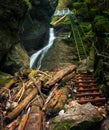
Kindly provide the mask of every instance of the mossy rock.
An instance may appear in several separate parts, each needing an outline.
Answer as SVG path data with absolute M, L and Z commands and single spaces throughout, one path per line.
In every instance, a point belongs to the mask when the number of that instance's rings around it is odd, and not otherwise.
M 74 59 L 75 55 L 75 51 L 73 51 L 71 44 L 76 44 L 74 43 L 69 43 L 68 41 L 60 39 L 56 39 L 54 42 L 53 46 L 49 49 L 48 53 L 47 53 L 42 61 L 42 69 L 46 70 L 50 70 L 51 71 L 55 69 L 56 68 L 62 68 L 64 67 L 72 64 L 72 60 Z
M 63 111 L 65 112 L 59 112 L 59 115 L 53 118 L 50 122 L 51 128 L 50 130 L 91 130 L 89 129 L 93 128 L 100 123 L 100 122 L 103 118 L 97 110 L 95 106 L 94 106 L 89 103 L 82 105 L 79 104 L 74 101 L 71 101 L 73 102 L 69 105 L 71 106 L 67 105 L 66 106 L 64 110 Z
M 51 126 L 50 130 L 70 130 L 70 129 L 72 125 L 75 121 L 73 120 L 70 121 L 66 122 L 68 121 L 57 122 L 59 123 L 52 122 L 52 128 Z

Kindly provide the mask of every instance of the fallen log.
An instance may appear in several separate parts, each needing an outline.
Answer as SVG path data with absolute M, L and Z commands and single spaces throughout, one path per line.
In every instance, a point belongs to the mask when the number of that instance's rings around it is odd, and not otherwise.
M 65 76 L 62 80 L 62 82 L 67 82 L 75 77 L 75 73 L 73 72 L 71 72 L 71 73 Z
M 44 114 L 42 111 L 39 111 L 39 113 L 36 123 L 36 130 L 43 130 L 43 124 L 44 126 L 43 122 Z
M 15 78 L 11 79 L 8 83 L 6 83 L 4 87 L 0 89 L 0 95 L 6 90 L 10 88 L 12 84 L 14 84 L 16 81 L 16 79 Z
M 29 116 L 25 129 L 26 130 L 44 130 L 42 129 L 41 129 L 43 124 L 42 125 L 43 121 L 42 123 L 43 118 L 42 120 L 43 116 L 43 112 L 41 112 L 41 109 L 40 102 L 43 102 L 41 97 L 38 97 L 40 98 L 36 100 L 31 104 L 31 108 Z
M 44 107 L 43 105 L 42 111 L 46 111 L 47 106 L 52 97 L 53 97 L 54 93 L 58 87 L 58 85 L 55 85 L 55 86 L 51 92 L 50 93 L 48 97 L 45 102 Z
M 35 96 L 37 93 L 37 88 L 36 87 L 34 88 L 33 89 L 27 97 L 19 103 L 17 107 L 5 117 L 4 121 L 7 123 L 9 122 L 18 116 L 21 112 L 26 106 Z
M 63 77 L 67 75 L 73 71 L 76 71 L 76 67 L 77 69 L 76 65 L 72 65 L 68 67 L 67 67 L 64 69 L 57 72 L 54 76 L 54 77 L 47 81 L 44 86 L 45 88 L 49 88 L 55 84 L 56 83 L 60 81 Z
M 15 120 L 11 122 L 11 123 L 7 125 L 5 129 L 2 130 L 15 130 L 19 124 L 19 120 L 17 119 L 15 119 Z
M 34 78 L 31 78 L 32 81 L 33 81 L 34 85 L 37 88 L 37 90 L 43 100 L 43 102 L 45 102 L 45 99 L 44 99 L 43 95 L 39 87 L 40 84 L 39 84 L 39 81 L 38 84 L 36 82 Z M 39 84 L 39 85 L 38 84 Z
M 30 110 L 30 107 L 27 112 L 28 113 L 26 113 L 23 115 L 19 125 L 18 130 L 24 130 L 27 122 Z
M 45 113 L 48 115 L 53 115 L 54 113 L 54 115 L 58 114 L 58 112 L 62 109 L 63 109 L 64 106 L 67 101 L 68 92 L 68 88 L 64 86 L 65 87 L 63 87 L 59 89 L 55 90 L 54 94 L 50 101 L 48 103 L 46 107 L 46 109 Z

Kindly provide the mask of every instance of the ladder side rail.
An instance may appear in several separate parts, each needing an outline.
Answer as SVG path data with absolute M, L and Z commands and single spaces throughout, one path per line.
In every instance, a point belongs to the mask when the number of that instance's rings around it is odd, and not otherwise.
M 67 15 L 70 21 L 73 34 L 75 43 L 76 45 L 76 47 L 78 55 L 79 61 L 81 61 L 80 53 L 79 50 L 77 40 L 74 29 L 73 24 L 72 25 L 73 20 L 71 16 L 69 15 Z
M 85 56 L 87 59 L 87 56 L 85 48 L 83 44 L 83 43 L 80 33 L 78 29 L 78 28 L 77 26 L 77 30 L 81 43 Z

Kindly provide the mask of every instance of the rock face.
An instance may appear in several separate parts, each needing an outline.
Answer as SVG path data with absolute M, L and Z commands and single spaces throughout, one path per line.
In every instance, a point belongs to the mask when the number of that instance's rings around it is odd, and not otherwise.
M 44 45 L 44 37 L 46 37 L 46 33 L 48 29 L 49 25 L 50 19 L 54 11 L 57 0 L 53 1 L 54 0 L 31 0 L 32 4 L 32 9 L 30 10 L 28 10 L 28 3 L 23 0 L 16 1 L 12 0 L 4 0 L 6 1 L 1 0 L 0 9 L 0 70 L 6 72 L 13 73 L 17 71 L 18 71 L 19 68 L 24 67 L 29 67 L 29 57 L 25 50 L 22 46 L 21 43 L 23 42 L 26 49 L 29 52 L 33 51 L 33 49 L 36 50 L 42 46 Z M 29 14 L 28 16 L 26 15 Z M 22 26 L 23 23 L 23 28 Z M 24 31 L 23 29 L 24 27 Z
M 29 13 L 29 15 L 27 15 L 24 21 L 23 28 L 24 26 L 24 31 L 21 37 L 22 42 L 25 48 L 28 52 L 29 56 L 30 55 L 35 51 L 40 49 L 47 44 L 48 38 L 48 33 L 50 25 L 49 22 L 50 24 L 51 16 L 53 15 L 55 8 L 57 4 L 57 0 L 31 0 L 32 4 L 32 8 Z
M 56 69 L 57 68 L 62 68 L 71 64 L 72 64 L 72 60 L 77 58 L 75 52 L 72 48 L 72 45 L 69 44 L 71 43 L 65 40 L 60 39 L 56 39 L 54 42 L 53 46 L 49 49 L 48 53 L 47 53 L 42 61 L 42 66 L 41 64 L 42 69 L 43 69 L 47 70 L 46 69 L 51 71 L 52 70 Z
M 19 38 L 19 33 L 21 29 L 21 22 L 27 10 L 27 6 L 26 5 L 23 1 L 23 0 L 16 1 L 12 0 L 4 0 L 6 1 L 1 0 L 0 9 L 0 69 L 3 71 L 12 73 L 19 69 L 20 67 L 24 66 L 28 67 L 29 65 L 29 58 L 25 52 L 23 48 L 22 50 L 20 44 L 18 44 Z M 22 55 L 25 54 L 26 58 L 27 59 L 25 60 L 19 55 Z M 16 48 L 17 46 L 17 50 Z M 5 67 L 4 65 L 5 63 Z M 10 69 L 11 67 L 11 71 Z M 25 62 L 26 61 L 26 64 Z

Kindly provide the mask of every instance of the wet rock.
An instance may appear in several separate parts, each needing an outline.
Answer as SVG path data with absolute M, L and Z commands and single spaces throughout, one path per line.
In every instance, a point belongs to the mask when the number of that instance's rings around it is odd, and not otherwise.
M 49 0 L 51 1 L 47 0 L 34 0 L 30 1 L 32 2 L 32 8 L 29 13 L 30 14 L 26 16 L 23 24 L 24 30 L 23 34 L 21 34 L 21 40 L 25 48 L 28 52 L 29 55 L 33 54 L 33 52 L 38 50 L 45 46 L 47 44 L 48 40 L 48 32 L 50 25 L 50 21 L 53 14 L 55 10 L 57 4 L 57 0 Z
M 74 101 L 69 104 L 71 105 L 66 105 L 65 112 L 66 113 L 59 114 L 59 115 L 52 119 L 51 124 L 51 130 L 62 130 L 60 129 L 67 130 L 88 130 L 92 128 L 98 124 L 103 118 L 100 114 L 96 107 L 94 106 L 89 103 L 82 105 L 78 104 L 78 103 Z
M 22 41 L 24 42 L 26 43 L 26 47 L 28 46 L 27 50 L 29 50 L 33 51 L 41 47 L 46 44 L 44 37 L 47 39 L 46 35 L 49 27 L 49 23 L 52 15 L 55 9 L 53 6 L 55 7 L 57 3 L 57 0 L 54 1 L 50 0 L 32 0 L 32 9 L 30 10 L 28 10 L 29 6 L 27 3 L 22 0 L 17 1 L 11 0 L 4 0 L 6 1 L 1 0 L 0 9 L 1 9 L 0 12 L 0 69 L 3 71 L 11 73 L 17 72 L 19 68 L 24 67 L 29 67 L 29 58 L 27 54 L 20 44 L 17 44 Z M 23 35 L 21 38 L 19 37 L 22 35 Z M 24 41 L 22 39 L 23 36 L 24 40 Z M 25 37 L 27 38 L 25 41 Z M 26 14 L 30 13 L 29 14 L 29 15 Z M 22 26 L 23 23 L 23 28 Z M 32 41 L 31 39 L 32 36 Z M 23 31 L 24 29 L 24 33 Z M 29 37 L 29 41 L 28 39 Z M 33 42 L 33 46 L 32 44 Z
M 24 23 L 25 25 L 23 34 L 21 34 L 21 41 L 28 53 L 28 55 L 31 55 L 38 50 L 39 50 L 45 46 L 47 44 L 49 37 L 48 38 L 49 34 L 48 36 L 49 30 L 49 24 L 47 23 L 42 23 L 36 20 L 33 20 L 35 21 L 31 21 L 33 22 L 29 24 L 29 22 L 28 24 L 26 20 Z
M 11 0 L 4 0 L 6 1 L 1 0 L 0 9 L 0 68 L 2 71 L 5 70 L 5 72 L 12 71 L 17 70 L 20 68 L 18 67 L 23 67 L 25 64 L 25 60 L 21 57 L 16 56 L 17 53 L 19 53 L 20 52 L 16 52 L 14 55 L 13 53 L 13 49 L 16 48 L 15 45 L 16 47 L 20 38 L 19 35 L 19 33 L 22 29 L 21 25 L 22 23 L 22 19 L 23 19 L 28 7 L 27 6 L 22 0 L 17 1 Z M 22 59 L 22 63 L 21 65 L 17 66 L 19 65 L 16 66 L 16 60 L 15 60 L 16 58 L 20 65 L 20 62 Z M 11 64 L 10 70 L 6 68 L 10 66 L 10 62 L 12 61 L 13 61 L 12 66 Z M 29 59 L 30 58 L 26 56 L 26 59 L 27 57 L 29 62 Z M 15 50 L 18 51 L 18 49 Z M 20 46 L 19 49 L 21 48 Z M 11 57 L 11 61 L 10 60 Z M 29 63 L 28 61 L 28 65 Z M 5 67 L 4 65 L 5 63 Z M 15 56 L 12 56 L 13 55 Z
M 72 47 L 69 41 L 67 41 L 60 39 L 56 39 L 54 42 L 53 46 L 51 47 L 47 53 L 42 61 L 42 69 L 43 69 L 47 70 L 46 69 L 51 71 L 52 70 L 56 69 L 57 68 L 62 68 L 71 64 L 72 64 L 73 59 L 76 59 L 77 58 L 74 51 L 73 52 Z
M 20 44 L 16 44 L 11 50 L 11 51 L 7 53 L 4 63 L 2 60 L 1 69 L 5 72 L 9 72 L 7 73 L 13 74 L 13 73 L 18 71 L 20 69 L 18 68 L 26 67 L 24 68 L 29 68 L 29 58 L 26 51 L 22 48 Z

